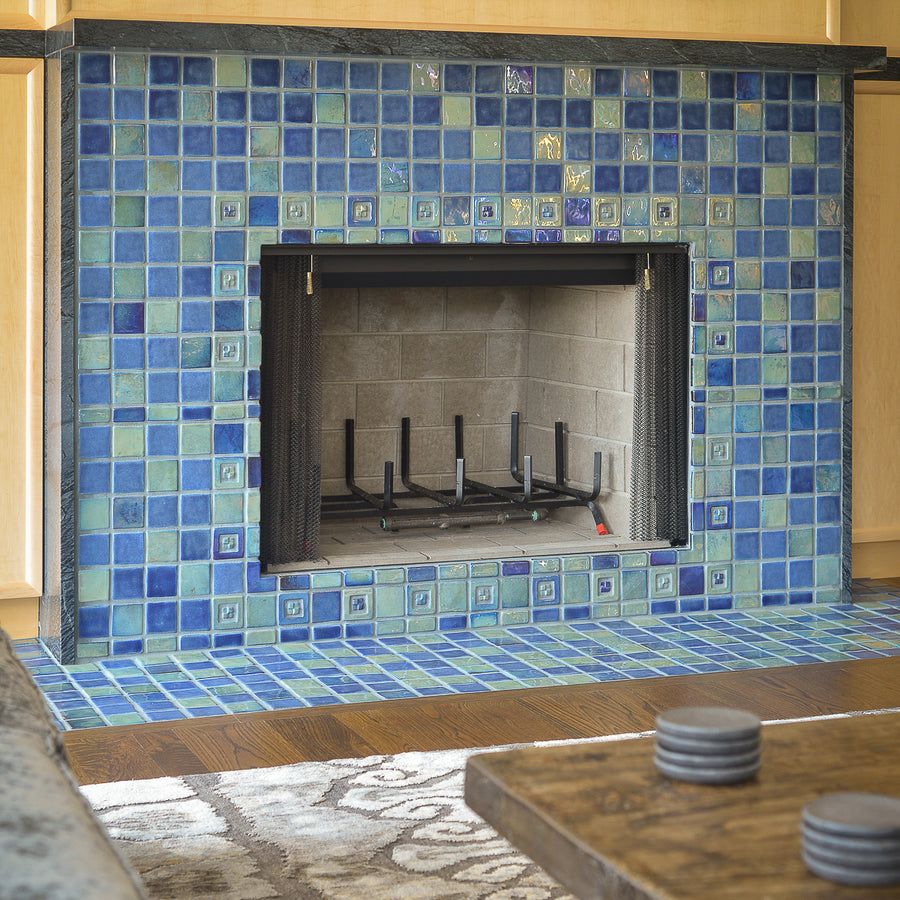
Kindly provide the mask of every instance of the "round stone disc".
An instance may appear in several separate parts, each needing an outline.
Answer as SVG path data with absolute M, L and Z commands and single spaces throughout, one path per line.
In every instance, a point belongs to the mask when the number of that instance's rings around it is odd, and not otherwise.
M 697 754 L 670 750 L 658 744 L 655 751 L 657 759 L 674 766 L 684 766 L 692 768 L 719 768 L 723 769 L 736 767 L 740 768 L 759 763 L 760 759 L 760 753 L 758 747 L 746 752 L 736 753 L 704 754 Z
M 858 867 L 851 867 L 825 861 L 804 851 L 802 857 L 809 870 L 814 874 L 833 882 L 854 886 L 885 886 L 900 883 L 900 868 Z
M 725 707 L 705 706 L 687 706 L 664 711 L 657 716 L 656 721 L 658 731 L 675 736 L 713 740 L 733 740 L 748 739 L 760 734 L 761 723 L 758 717 L 747 711 Z
M 840 792 L 821 796 L 807 804 L 803 810 L 803 823 L 817 830 L 839 835 L 874 838 L 889 838 L 900 837 L 900 798 L 881 794 L 850 792 Z
M 747 738 L 733 740 L 711 739 L 700 737 L 684 737 L 680 735 L 671 734 L 666 731 L 657 731 L 656 738 L 656 745 L 672 751 L 699 755 L 740 754 L 759 750 L 760 740 L 758 735 Z
M 747 766 L 733 767 L 693 767 L 673 765 L 655 756 L 654 761 L 659 772 L 673 779 L 681 781 L 704 784 L 729 784 L 749 780 L 758 772 L 760 765 L 758 761 Z
M 804 827 L 802 834 L 802 842 L 805 851 L 827 862 L 850 866 L 872 866 L 880 868 L 900 868 L 900 839 L 879 839 L 855 838 L 835 835 Z

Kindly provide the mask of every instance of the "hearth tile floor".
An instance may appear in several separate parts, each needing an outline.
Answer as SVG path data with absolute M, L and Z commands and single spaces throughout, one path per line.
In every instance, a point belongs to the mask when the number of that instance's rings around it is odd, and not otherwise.
M 548 624 L 277 645 L 114 658 L 67 666 L 57 664 L 39 642 L 18 642 L 15 649 L 41 688 L 61 729 L 72 729 L 179 719 L 275 709 L 649 677 L 671 674 L 705 673 L 900 654 L 900 583 L 856 581 L 853 605 L 788 607 L 643 617 L 630 620 Z

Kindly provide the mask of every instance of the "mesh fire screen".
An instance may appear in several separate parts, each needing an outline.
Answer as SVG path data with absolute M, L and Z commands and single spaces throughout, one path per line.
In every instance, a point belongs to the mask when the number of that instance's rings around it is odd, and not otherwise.
M 261 366 L 261 498 L 260 557 L 264 564 L 310 561 L 319 558 L 321 443 L 321 278 L 313 269 L 313 256 L 280 256 L 269 259 L 261 274 L 261 331 L 263 338 Z
M 639 255 L 636 260 L 635 366 L 634 377 L 634 436 L 631 471 L 631 537 L 635 540 L 667 540 L 676 545 L 686 543 L 688 536 L 687 510 L 688 506 L 688 419 L 689 263 L 687 253 Z

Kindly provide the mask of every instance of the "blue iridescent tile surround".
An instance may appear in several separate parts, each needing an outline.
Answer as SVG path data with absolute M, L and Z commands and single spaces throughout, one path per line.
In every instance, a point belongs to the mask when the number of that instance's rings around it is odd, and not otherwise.
M 737 610 L 611 620 L 423 633 L 379 638 L 352 638 L 258 647 L 145 655 L 61 667 L 37 642 L 18 642 L 15 649 L 40 686 L 61 729 L 73 729 L 314 706 L 698 673 L 706 673 L 900 655 L 900 589 L 874 581 L 856 582 L 853 605 Z
M 844 76 L 834 72 L 463 60 L 81 51 L 76 56 L 77 560 L 78 658 L 246 648 L 309 640 L 380 640 L 460 629 L 579 623 L 618 617 L 841 602 L 841 431 Z M 691 544 L 679 550 L 353 570 L 262 578 L 259 565 L 259 247 L 271 243 L 539 242 L 689 242 L 693 255 Z M 484 578 L 494 586 L 489 605 L 480 608 L 473 585 Z M 351 614 L 361 585 L 372 593 L 365 617 Z M 552 603 L 538 602 L 541 581 L 554 581 Z

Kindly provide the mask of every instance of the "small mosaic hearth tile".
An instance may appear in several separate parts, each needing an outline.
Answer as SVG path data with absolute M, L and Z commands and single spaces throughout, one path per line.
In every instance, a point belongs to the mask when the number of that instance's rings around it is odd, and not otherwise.
M 714 592 L 729 590 L 736 566 L 719 565 L 707 572 L 710 612 L 673 612 L 656 600 L 661 614 L 637 616 L 629 620 L 560 621 L 376 637 L 371 634 L 257 646 L 147 653 L 135 658 L 111 658 L 62 667 L 36 642 L 18 642 L 15 649 L 40 687 L 60 728 L 74 729 L 356 702 L 701 673 L 900 655 L 900 590 L 876 581 L 856 582 L 852 605 L 714 611 L 712 601 Z M 650 571 L 652 597 L 672 596 L 676 574 L 664 555 Z M 346 599 L 347 613 L 360 619 L 369 616 L 372 588 L 356 589 Z M 538 602 L 553 603 L 560 576 L 542 576 L 533 587 Z M 485 609 L 496 604 L 495 583 L 485 581 L 476 587 L 475 605 Z M 284 601 L 288 610 L 303 619 L 303 598 Z M 225 601 L 218 606 L 219 614 L 239 615 L 237 602 Z M 617 583 L 611 574 L 602 574 L 602 583 Z

